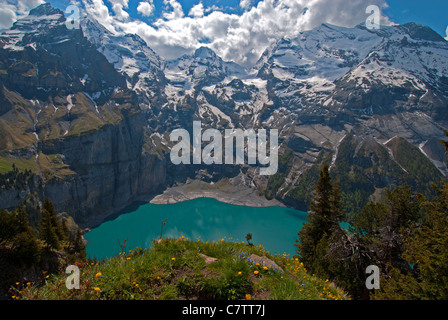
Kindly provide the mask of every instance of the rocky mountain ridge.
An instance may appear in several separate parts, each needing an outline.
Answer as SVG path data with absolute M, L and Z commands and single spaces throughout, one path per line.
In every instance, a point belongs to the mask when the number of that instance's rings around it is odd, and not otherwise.
M 209 48 L 198 48 L 194 53 L 169 61 L 160 57 L 138 35 L 114 35 L 91 17 L 84 17 L 79 30 L 67 30 L 63 13 L 44 3 L 0 35 L 0 93 L 1 169 L 6 172 L 13 163 L 20 168 L 32 168 L 34 173 L 45 178 L 37 196 L 50 196 L 59 211 L 67 211 L 80 221 L 87 221 L 104 212 L 114 212 L 138 199 L 145 199 L 169 186 L 195 179 L 212 182 L 235 178 L 267 198 L 273 198 L 300 209 L 306 209 L 319 166 L 330 162 L 332 172 L 341 182 L 341 187 L 349 205 L 358 208 L 371 196 L 380 197 L 385 188 L 406 182 L 427 192 L 430 180 L 436 182 L 446 177 L 445 154 L 438 140 L 444 137 L 443 129 L 447 128 L 448 80 L 448 43 L 429 28 L 414 23 L 371 30 L 362 25 L 346 28 L 325 24 L 291 38 L 280 39 L 266 50 L 251 71 L 224 61 Z M 259 176 L 256 166 L 193 165 L 175 166 L 169 162 L 169 133 L 176 128 L 191 130 L 193 120 L 201 120 L 204 126 L 214 128 L 279 129 L 280 156 L 278 174 L 270 177 Z M 5 207 L 14 207 L 23 196 L 23 190 L 0 190 Z M 403 154 L 413 155 L 408 162 Z

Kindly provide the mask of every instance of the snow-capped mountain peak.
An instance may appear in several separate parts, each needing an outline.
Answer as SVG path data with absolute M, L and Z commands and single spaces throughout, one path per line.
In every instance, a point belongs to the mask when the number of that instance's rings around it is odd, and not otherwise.
M 138 73 L 146 73 L 155 69 L 163 69 L 164 65 L 164 60 L 157 55 L 146 43 L 142 38 L 134 34 L 114 35 L 93 18 L 87 17 L 81 21 L 81 27 L 84 34 L 90 42 L 94 44 L 100 52 L 104 54 L 108 61 L 114 65 L 117 70 L 124 73 L 131 78 Z
M 162 71 L 165 65 L 165 60 L 155 53 L 142 38 L 135 34 L 113 34 L 92 17 L 86 16 L 81 22 L 81 27 L 85 36 L 106 58 L 115 68 L 119 72 L 126 76 L 127 80 L 128 88 L 137 91 L 141 99 L 144 103 L 148 103 L 155 94 L 159 82 L 164 82 L 164 76 Z
M 202 46 L 195 51 L 193 55 L 195 58 L 208 59 L 217 59 L 217 56 L 215 52 L 209 48 L 207 47 Z
M 37 37 L 42 33 L 49 29 L 61 27 L 66 20 L 64 14 L 61 10 L 54 8 L 49 3 L 44 3 L 30 11 L 29 15 L 16 21 L 10 29 L 3 32 L 0 36 L 0 44 L 3 43 L 3 48 L 13 50 L 23 50 L 25 46 L 30 46 L 34 47 L 35 39 Z M 54 39 L 59 41 L 62 39 Z
M 212 85 L 233 77 L 244 77 L 247 73 L 244 68 L 233 62 L 228 62 L 224 61 L 211 49 L 207 47 L 199 47 L 195 52 L 190 55 L 184 55 L 177 59 L 168 61 L 165 71 L 167 78 L 174 84 L 182 86 L 186 89 L 190 89 L 196 87 L 200 87 Z

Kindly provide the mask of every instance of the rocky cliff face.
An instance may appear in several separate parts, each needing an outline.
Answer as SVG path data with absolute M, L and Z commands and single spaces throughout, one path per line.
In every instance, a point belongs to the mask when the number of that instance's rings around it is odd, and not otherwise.
M 112 213 L 143 196 L 159 191 L 165 185 L 164 161 L 155 155 L 144 153 L 146 113 L 140 108 L 138 96 L 127 87 L 126 77 L 117 71 L 99 51 L 83 35 L 82 30 L 67 30 L 63 12 L 44 4 L 30 12 L 28 17 L 15 23 L 11 29 L 0 36 L 1 47 L 0 51 L 1 69 L 0 78 L 2 107 L 0 123 L 1 139 L 1 161 L 5 171 L 13 162 L 20 169 L 30 169 L 40 178 L 39 185 L 32 188 L 12 188 L 0 190 L 3 208 L 14 207 L 30 193 L 38 198 L 49 197 L 54 203 L 57 210 L 68 212 L 82 225 L 106 213 Z
M 154 156 L 142 157 L 144 117 L 139 113 L 125 117 L 119 124 L 106 125 L 90 134 L 71 137 L 51 143 L 42 143 L 42 152 L 46 154 L 60 154 L 64 156 L 65 161 L 76 174 L 69 178 L 62 181 L 55 179 L 44 185 L 43 193 L 55 202 L 59 210 L 71 213 L 76 220 L 80 222 L 94 219 L 107 213 L 111 213 L 139 199 L 139 196 L 147 196 L 160 190 L 164 185 L 164 162 Z

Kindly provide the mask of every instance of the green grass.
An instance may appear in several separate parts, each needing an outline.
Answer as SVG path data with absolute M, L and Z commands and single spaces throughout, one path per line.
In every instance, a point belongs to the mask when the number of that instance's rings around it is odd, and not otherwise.
M 211 242 L 192 241 L 182 238 L 176 239 L 165 239 L 159 243 L 155 242 L 149 249 L 136 248 L 109 259 L 100 261 L 87 261 L 78 263 L 80 270 L 80 289 L 67 290 L 65 283 L 68 275 L 64 273 L 43 276 L 37 283 L 19 284 L 13 289 L 15 299 L 46 300 L 52 299 L 63 300 L 77 299 L 98 300 L 177 300 L 182 299 L 219 300 L 236 300 L 243 299 L 266 300 L 270 299 L 281 300 L 301 300 L 348 299 L 344 292 L 329 282 L 308 274 L 300 262 L 285 255 L 271 255 L 261 247 L 249 246 L 245 244 L 225 241 Z M 261 256 L 265 256 L 276 262 L 284 271 L 268 268 L 255 264 L 248 259 L 252 253 Z M 207 265 L 202 255 L 219 259 Z
M 32 171 L 33 173 L 38 174 L 42 173 L 47 180 L 49 180 L 54 177 L 61 179 L 68 177 L 76 173 L 70 169 L 69 166 L 62 161 L 61 155 L 55 154 L 46 155 L 42 153 L 39 153 L 39 157 L 37 163 L 34 157 L 29 159 L 19 158 L 13 158 L 5 156 L 0 156 L 0 175 L 11 171 L 13 167 L 13 163 L 20 171 L 27 169 Z
M 69 165 L 65 164 L 62 159 L 61 155 L 57 154 L 51 154 L 47 155 L 39 152 L 39 156 L 38 160 L 41 171 L 46 180 L 51 180 L 52 178 L 65 179 L 70 176 L 77 174 L 70 169 Z
M 13 158 L 2 156 L 0 156 L 0 174 L 8 172 L 12 170 L 14 164 L 19 170 L 23 170 L 27 169 L 32 171 L 33 173 L 38 172 L 38 168 L 34 160 L 34 158 L 27 159 L 21 158 Z

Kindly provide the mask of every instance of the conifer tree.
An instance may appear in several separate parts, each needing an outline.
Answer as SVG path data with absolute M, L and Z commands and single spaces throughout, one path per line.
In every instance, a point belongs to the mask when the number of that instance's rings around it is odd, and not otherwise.
M 18 233 L 23 232 L 27 232 L 31 231 L 32 233 L 32 229 L 29 223 L 27 211 L 26 213 L 24 206 L 20 204 L 17 208 L 16 211 L 16 225 L 17 231 Z
M 355 299 L 368 299 L 371 292 L 366 288 L 365 283 L 366 276 L 365 271 L 369 265 L 375 265 L 379 267 L 383 275 L 388 277 L 395 272 L 407 273 L 411 272 L 409 263 L 403 258 L 404 247 L 404 239 L 411 234 L 411 228 L 418 225 L 421 220 L 422 197 L 405 184 L 405 185 L 387 191 L 385 201 L 380 203 L 370 202 L 356 216 L 349 230 L 337 229 L 329 243 L 326 259 L 328 271 L 332 280 L 340 286 L 344 287 Z
M 403 262 L 411 269 L 407 272 L 397 267 L 392 268 L 388 278 L 383 278 L 381 290 L 372 295 L 374 299 L 411 299 L 448 300 L 448 266 L 447 262 L 448 252 L 448 183 L 442 182 L 440 187 L 436 187 L 437 196 L 434 201 L 427 201 L 423 203 L 425 208 L 426 215 L 424 216 L 423 223 L 412 226 L 404 241 L 405 250 L 402 254 Z M 444 145 L 448 154 L 448 141 L 441 141 Z M 444 132 L 448 137 L 448 131 Z M 410 216 L 413 216 L 412 211 Z
M 32 231 L 22 232 L 16 235 L 13 240 L 13 245 L 11 248 L 11 256 L 19 265 L 23 264 L 27 266 L 30 266 L 40 261 L 41 246 L 38 240 Z
M 39 233 L 40 237 L 46 244 L 47 248 L 54 249 L 60 249 L 60 240 L 57 229 L 57 223 L 55 226 L 55 222 L 56 216 L 53 209 L 51 212 L 51 207 L 46 207 L 50 209 L 50 211 L 44 207 L 41 211 L 41 219 L 39 223 Z
M 63 240 L 65 236 L 64 233 L 62 225 L 58 220 L 54 206 L 51 200 L 47 198 L 45 198 L 43 204 L 43 210 L 48 212 L 49 214 L 49 218 L 56 234 L 59 240 Z
M 62 231 L 63 236 L 63 240 L 68 240 L 70 236 L 70 231 L 67 225 L 66 221 L 67 220 L 63 218 L 60 222 L 60 226 Z
M 23 205 L 19 205 L 16 210 L 12 213 L 14 217 L 14 230 L 15 234 L 11 241 L 11 258 L 19 264 L 24 264 L 28 266 L 39 261 L 40 257 L 40 245 L 38 240 L 32 228 L 29 223 L 28 215 Z
M 341 197 L 339 189 L 336 184 L 332 183 L 327 163 L 321 170 L 319 177 L 310 206 L 307 221 L 298 233 L 299 241 L 295 244 L 297 253 L 304 264 L 311 272 L 319 274 L 322 276 L 326 275 L 325 268 L 326 270 L 324 258 L 329 241 L 333 233 L 339 226 L 339 222 L 342 218 L 343 209 Z
M 85 251 L 86 247 L 83 241 L 82 236 L 82 232 L 80 228 L 77 228 L 77 229 L 73 243 L 73 251 L 79 255 L 79 258 L 83 259 L 86 257 L 86 253 Z
M 13 215 L 8 212 L 7 210 L 1 208 L 0 213 L 0 245 L 1 245 L 11 239 L 15 234 L 15 228 L 16 228 L 14 219 Z

